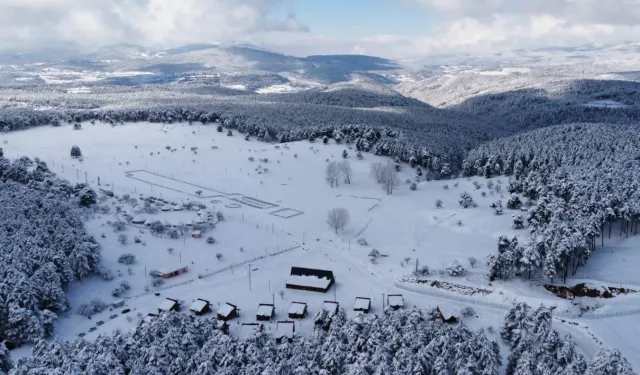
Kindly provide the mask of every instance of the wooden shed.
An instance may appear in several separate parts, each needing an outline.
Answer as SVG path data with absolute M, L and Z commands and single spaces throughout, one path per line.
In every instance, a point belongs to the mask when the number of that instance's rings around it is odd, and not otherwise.
M 403 308 L 404 304 L 403 296 L 400 294 L 389 294 L 387 297 L 387 304 L 391 309 L 396 310 Z
M 158 271 L 161 278 L 166 279 L 178 276 L 188 272 L 188 266 L 178 266 L 178 267 L 167 269 L 163 269 Z
M 275 309 L 273 304 L 259 304 L 256 315 L 256 320 L 261 321 L 269 321 L 274 317 L 275 313 Z
M 202 299 L 197 298 L 188 309 L 193 312 L 198 316 L 202 316 L 210 311 L 210 305 L 209 301 Z
M 456 323 L 458 320 L 454 315 L 446 313 L 443 313 L 439 306 L 438 307 L 437 305 L 436 310 L 440 317 L 443 323 Z
M 371 309 L 371 300 L 370 298 L 362 297 L 356 297 L 354 305 L 354 311 L 358 311 L 366 313 L 369 313 Z
M 217 318 L 218 320 L 227 321 L 232 319 L 238 316 L 239 314 L 239 310 L 238 312 L 237 306 L 227 302 L 218 309 L 217 314 Z
M 306 317 L 307 313 L 307 304 L 303 302 L 295 302 L 295 301 L 291 303 L 288 313 L 288 317 L 291 319 L 303 319 Z
M 285 341 L 292 342 L 294 338 L 295 334 L 295 323 L 292 321 L 279 321 L 277 324 L 275 336 L 277 344 L 281 344 Z
M 191 233 L 193 239 L 194 238 L 201 238 L 202 234 L 203 233 L 199 230 L 195 230 Z
M 327 311 L 330 315 L 334 315 L 338 312 L 339 308 L 339 303 L 335 301 L 324 301 L 322 305 L 322 310 Z
M 158 307 L 158 311 L 159 313 L 171 311 L 176 311 L 176 312 L 180 310 L 180 304 L 178 300 L 170 298 L 165 298 Z

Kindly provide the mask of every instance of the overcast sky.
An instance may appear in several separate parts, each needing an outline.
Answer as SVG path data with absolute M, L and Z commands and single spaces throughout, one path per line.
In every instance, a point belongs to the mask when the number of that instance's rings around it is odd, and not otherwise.
M 507 48 L 578 45 L 588 43 L 615 43 L 640 40 L 640 0 L 0 0 L 0 48 L 53 47 L 59 44 L 78 44 L 87 48 L 124 42 L 150 46 L 175 46 L 189 43 L 238 42 L 253 43 L 273 50 L 298 55 L 339 53 L 360 53 L 395 58 L 464 51 L 495 51 Z

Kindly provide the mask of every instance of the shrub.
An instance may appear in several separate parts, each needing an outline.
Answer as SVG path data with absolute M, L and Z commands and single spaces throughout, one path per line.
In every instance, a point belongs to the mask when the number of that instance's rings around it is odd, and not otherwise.
M 463 275 L 466 271 L 466 269 L 456 260 L 454 260 L 446 269 L 447 273 L 452 276 L 459 276 Z
M 158 270 L 150 270 L 149 272 L 149 276 L 152 278 L 160 278 L 161 274 Z
M 464 317 L 471 317 L 476 315 L 476 313 L 474 309 L 472 307 L 468 306 L 461 311 L 461 315 Z
M 112 225 L 114 232 L 124 231 L 126 229 L 126 225 L 124 222 L 117 220 L 119 221 L 115 221 Z
M 417 185 L 414 181 L 412 184 L 411 182 L 410 189 L 412 191 L 418 190 L 417 189 Z
M 151 284 L 153 287 L 157 287 L 163 284 L 164 283 L 164 279 L 157 277 L 159 278 L 152 278 Z
M 217 253 L 216 256 L 217 259 L 220 260 L 224 257 L 223 256 L 222 253 Z
M 131 287 L 129 283 L 125 280 L 126 281 L 122 281 L 120 285 L 120 288 L 124 290 L 124 291 L 132 289 L 131 288 Z
M 209 236 L 206 241 L 209 244 L 214 244 L 216 242 L 214 238 L 210 236 Z
M 481 189 L 481 186 L 479 182 L 477 181 L 473 181 L 473 183 L 474 187 L 478 190 Z
M 94 299 L 87 304 L 83 304 L 78 307 L 77 314 L 84 316 L 90 316 L 96 313 L 99 313 L 105 310 L 109 305 L 103 301 L 98 299 Z
M 465 208 L 476 207 L 477 205 L 469 193 L 465 192 L 464 192 L 460 195 L 461 199 L 459 201 L 460 207 Z
M 140 238 L 137 236 L 135 236 L 134 239 L 134 243 L 140 243 L 142 242 Z
M 447 184 L 443 185 L 443 189 L 446 190 L 450 189 L 449 188 L 449 186 L 450 185 Z
M 376 258 L 380 256 L 381 255 L 379 251 L 380 250 L 374 249 L 372 249 L 368 255 L 370 257 L 374 257 Z
M 515 194 L 511 194 L 507 202 L 507 208 L 512 209 L 520 209 L 522 206 L 522 202 L 519 197 Z
M 443 206 L 443 201 L 441 199 L 437 199 L 435 204 L 436 208 L 442 208 Z
M 414 269 L 415 270 L 411 273 L 416 277 L 421 277 L 429 275 L 429 270 L 428 266 L 424 265 L 416 270 Z
M 475 264 L 477 263 L 477 259 L 473 257 L 469 257 L 468 260 L 471 267 L 474 268 Z
M 98 272 L 99 275 L 106 281 L 110 281 L 114 279 L 115 278 L 111 270 L 103 267 L 101 267 Z
M 362 246 L 367 246 L 368 244 L 365 238 L 359 238 L 357 241 L 358 244 Z
M 130 265 L 134 263 L 135 263 L 135 255 L 128 253 L 124 254 L 123 254 L 118 258 L 118 262 L 126 265 Z

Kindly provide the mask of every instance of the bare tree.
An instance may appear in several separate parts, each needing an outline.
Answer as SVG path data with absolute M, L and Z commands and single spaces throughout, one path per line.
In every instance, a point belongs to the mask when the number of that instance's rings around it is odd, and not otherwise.
M 335 208 L 330 210 L 328 214 L 327 223 L 330 228 L 334 230 L 337 235 L 338 230 L 344 230 L 344 228 L 348 222 L 350 217 L 348 211 L 343 208 Z
M 370 172 L 371 174 L 375 179 L 377 183 L 382 183 L 384 178 L 384 171 L 385 167 L 384 164 L 383 164 L 379 162 L 375 162 L 370 165 Z
M 382 172 L 382 179 L 381 184 L 385 192 L 389 195 L 393 194 L 394 189 L 396 188 L 399 183 L 399 181 L 395 167 L 390 163 L 389 163 L 383 167 Z
M 345 183 L 350 184 L 353 173 L 350 163 L 348 160 L 343 160 L 339 165 L 339 167 L 340 173 L 343 178 Z
M 326 171 L 326 178 L 331 187 L 337 187 L 339 184 L 339 178 L 341 174 L 341 172 L 339 164 L 335 161 L 331 161 L 327 166 Z

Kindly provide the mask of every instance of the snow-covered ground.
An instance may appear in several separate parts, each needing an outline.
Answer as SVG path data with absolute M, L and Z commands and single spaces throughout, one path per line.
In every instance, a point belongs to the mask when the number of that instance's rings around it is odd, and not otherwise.
M 591 101 L 583 105 L 586 107 L 601 108 L 623 108 L 627 107 L 626 105 L 616 101 L 610 100 L 594 100 L 596 101 Z
M 48 163 L 50 169 L 73 182 L 87 182 L 96 188 L 113 191 L 116 196 L 153 196 L 179 205 L 191 200 L 205 204 L 208 211 L 222 212 L 226 219 L 204 233 L 201 238 L 192 238 L 189 232 L 175 240 L 165 235 L 152 235 L 144 225 L 126 227 L 127 244 L 121 244 L 109 223 L 124 219 L 122 214 L 116 215 L 116 205 L 133 216 L 170 223 L 188 222 L 196 218 L 196 211 L 161 211 L 154 214 L 137 214 L 131 204 L 110 198 L 104 202 L 112 207 L 111 212 L 89 220 L 86 227 L 102 245 L 105 266 L 112 269 L 117 278 L 108 282 L 96 277 L 74 285 L 69 292 L 73 310 L 58 322 L 56 334 L 70 339 L 84 332 L 89 339 L 113 329 L 132 329 L 140 317 L 155 311 L 165 297 L 181 300 L 185 312 L 197 297 L 211 302 L 213 311 L 227 302 L 239 307 L 240 317 L 231 324 L 232 333 L 238 333 L 241 322 L 254 322 L 259 303 L 275 303 L 276 316 L 266 328 L 274 333 L 277 320 L 286 319 L 292 301 L 305 302 L 312 317 L 326 300 L 337 300 L 351 315 L 356 297 L 371 298 L 373 312 L 382 310 L 385 294 L 403 294 L 405 307 L 439 307 L 454 313 L 472 304 L 478 317 L 464 319 L 472 328 L 497 327 L 505 313 L 503 306 L 515 301 L 556 306 L 559 313 L 576 310 L 570 302 L 555 297 L 535 283 L 514 280 L 490 283 L 486 277 L 485 256 L 495 251 L 499 235 L 526 237 L 527 230 L 513 231 L 510 211 L 495 217 L 489 205 L 496 200 L 506 203 L 507 177 L 419 182 L 415 192 L 405 180 L 415 181 L 415 170 L 404 164 L 399 172 L 400 183 L 393 195 L 386 195 L 369 174 L 370 163 L 390 161 L 367 153 L 359 161 L 352 146 L 303 142 L 273 145 L 216 132 L 216 126 L 177 124 L 166 125 L 142 123 L 117 126 L 84 123 L 82 130 L 72 130 L 72 126 L 42 127 L 0 135 L 6 157 L 36 156 Z M 637 260 L 637 239 L 617 239 L 596 253 L 590 263 L 576 277 L 604 282 L 640 285 L 640 278 L 632 269 Z M 624 326 L 637 316 L 583 321 L 604 343 L 621 349 L 636 368 L 640 368 L 637 352 L 630 346 L 637 335 Z M 284 288 L 292 266 L 326 269 L 334 272 L 336 283 L 327 294 Z M 76 307 L 97 298 L 110 302 L 119 300 L 110 293 L 126 280 L 132 289 L 122 294 L 131 313 L 123 316 L 121 307 L 86 319 L 75 314 Z M 345 149 L 353 171 L 352 183 L 332 188 L 325 181 L 326 160 L 340 160 Z M 409 278 L 416 265 L 430 267 L 429 280 L 438 280 L 461 286 L 449 291 L 423 285 L 400 283 L 400 279 Z M 574 336 L 587 356 L 594 355 L 598 344 L 585 331 L 558 321 L 555 327 Z M 325 222 L 330 208 L 347 208 L 352 220 L 336 235 Z M 154 269 L 189 267 L 186 273 L 168 280 L 156 289 L 147 274 Z M 637 296 L 598 301 L 604 310 L 625 312 L 639 305 Z M 455 259 L 468 270 L 463 277 L 454 277 L 441 273 Z M 458 204 L 462 191 L 471 194 L 479 207 L 463 209 Z M 490 294 L 460 295 L 459 287 L 485 288 Z M 134 253 L 137 262 L 129 267 L 117 262 L 122 253 Z M 306 332 L 313 327 L 311 317 L 296 322 L 296 332 Z M 83 152 L 83 161 L 70 158 L 70 147 L 77 144 Z M 368 258 L 373 248 L 382 254 L 374 265 Z M 479 260 L 473 269 L 469 264 L 469 256 Z M 213 245 L 206 242 L 209 235 L 217 240 Z M 437 199 L 442 199 L 443 208 L 436 208 Z M 88 330 L 103 321 L 92 333 Z

